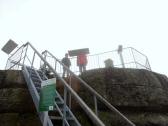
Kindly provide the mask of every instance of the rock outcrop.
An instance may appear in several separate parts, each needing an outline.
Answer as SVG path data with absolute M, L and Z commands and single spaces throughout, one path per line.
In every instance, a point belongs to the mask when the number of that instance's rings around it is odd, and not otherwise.
M 35 109 L 33 102 L 29 93 L 25 82 L 21 71 L 14 71 L 10 70 L 12 71 L 0 71 L 0 126 L 41 126 L 41 124 Z
M 140 69 L 131 69 L 111 68 L 99 69 L 91 70 L 84 72 L 81 76 L 83 80 L 84 80 L 112 104 L 120 110 L 138 126 L 167 126 L 168 124 L 168 78 L 164 75 L 159 74 L 145 70 Z M 113 115 L 109 115 L 102 104 L 98 104 L 99 109 L 101 114 L 99 115 L 107 122 L 107 126 L 124 125 L 119 118 Z M 81 88 L 80 94 L 87 103 L 93 104 L 93 99 L 85 89 Z M 113 121 L 106 120 L 108 118 L 113 119 Z
M 126 116 L 138 126 L 168 126 L 168 78 L 164 75 L 163 75 L 145 70 L 130 69 L 112 68 L 90 70 L 85 72 L 80 76 L 93 88 Z M 31 97 L 28 91 L 23 75 L 21 71 L 14 71 L 0 71 L 0 126 L 41 126 L 41 124 L 37 114 Z M 98 101 L 99 116 L 106 124 L 106 126 L 127 126 L 127 124 L 122 121 L 115 113 L 109 113 L 108 109 L 102 104 Z M 83 86 L 78 86 L 79 83 L 76 79 L 72 78 L 72 86 L 74 89 L 83 99 L 92 108 L 94 102 L 93 97 Z M 81 121 L 84 126 L 90 126 L 93 124 L 86 123 L 87 117 L 83 111 L 76 111 L 77 118 Z M 59 92 L 63 92 L 63 87 L 58 79 L 57 85 L 57 89 Z M 72 108 L 74 109 L 78 108 L 77 104 L 73 104 Z

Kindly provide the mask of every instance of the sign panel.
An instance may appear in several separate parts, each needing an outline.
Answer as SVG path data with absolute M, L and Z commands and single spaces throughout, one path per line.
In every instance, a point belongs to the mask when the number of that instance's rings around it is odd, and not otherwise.
M 84 48 L 83 49 L 69 50 L 68 52 L 70 57 L 71 56 L 78 56 L 80 54 L 89 54 L 89 48 Z
M 39 111 L 46 111 L 53 110 L 55 100 L 56 92 L 55 94 L 56 84 L 56 78 L 52 78 L 54 79 L 50 79 L 43 81 L 42 81 L 41 85 L 40 98 L 39 107 Z
M 2 49 L 2 51 L 3 51 L 8 54 L 9 54 L 18 46 L 14 41 L 10 39 L 4 46 Z

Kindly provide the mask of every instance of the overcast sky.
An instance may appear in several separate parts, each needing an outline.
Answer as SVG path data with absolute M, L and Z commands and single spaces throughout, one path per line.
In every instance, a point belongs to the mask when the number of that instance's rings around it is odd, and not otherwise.
M 164 74 L 168 75 L 168 45 L 167 47 L 168 39 L 168 0 L 0 0 L 0 48 L 10 39 L 12 39 L 20 45 L 28 41 L 40 51 L 47 49 L 54 53 L 58 58 L 62 58 L 67 50 L 88 47 L 90 50 L 91 54 L 112 50 L 117 49 L 118 45 L 121 44 L 125 47 L 133 47 L 148 56 L 152 70 Z M 4 69 L 8 56 L 0 50 L 0 69 Z

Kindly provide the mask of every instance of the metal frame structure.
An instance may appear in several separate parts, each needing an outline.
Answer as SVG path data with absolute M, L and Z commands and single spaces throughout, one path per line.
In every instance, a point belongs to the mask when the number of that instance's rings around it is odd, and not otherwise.
M 88 59 L 87 70 L 100 68 L 104 68 L 105 66 L 104 61 L 108 59 L 111 59 L 113 61 L 114 65 L 114 67 L 125 68 L 145 69 L 151 71 L 151 68 L 149 62 L 148 57 L 134 48 L 130 47 L 126 47 L 128 48 L 123 48 L 122 51 L 114 50 L 100 53 L 89 55 L 87 57 Z M 70 57 L 72 65 L 71 70 L 76 73 L 79 73 L 78 67 L 76 63 L 76 58 L 78 57 Z
M 23 66 L 23 74 L 27 83 L 28 87 L 29 90 L 31 95 L 37 111 L 38 111 L 40 96 L 39 98 L 39 94 L 32 79 L 31 80 L 31 75 L 33 75 L 29 72 L 28 71 L 28 70 L 26 66 Z M 44 125 L 42 126 L 53 126 L 53 125 L 48 115 L 48 112 L 38 112 L 38 114 L 42 124 Z M 36 72 L 36 73 L 38 76 L 40 75 Z M 42 81 L 41 78 L 40 81 Z
M 55 69 L 56 72 L 57 70 L 57 65 L 59 65 L 63 67 L 70 73 L 70 77 L 72 77 L 72 76 L 76 78 L 80 83 L 83 86 L 92 94 L 94 101 L 94 106 L 96 117 L 96 118 L 100 117 L 98 115 L 98 108 L 97 99 L 103 103 L 107 108 L 109 108 L 110 111 L 114 112 L 122 118 L 126 122 L 131 126 L 135 126 L 135 124 L 134 124 L 121 113 L 113 106 L 104 98 L 99 94 L 91 87 L 83 80 L 75 74 L 68 68 L 58 59 L 52 54 L 48 51 L 46 50 L 42 53 L 43 57 L 45 57 L 46 59 L 45 60 L 47 61 L 47 57 L 53 58 L 55 62 L 56 63 L 52 66 L 56 66 Z M 97 123 L 94 121 L 97 121 L 93 118 L 95 118 L 95 115 L 90 115 L 92 114 L 89 109 L 86 109 L 88 108 L 82 105 L 84 110 L 95 124 Z M 99 125 L 98 123 L 97 125 Z
M 29 87 L 30 91 L 31 89 L 35 90 L 35 89 L 32 85 L 34 84 L 31 82 L 31 78 L 29 76 L 30 73 L 27 73 L 26 70 L 26 66 L 28 66 L 32 69 L 36 71 L 38 70 L 36 70 L 39 64 L 34 64 L 36 59 L 39 62 L 37 63 L 43 62 L 48 69 L 53 73 L 55 77 L 59 79 L 62 83 L 64 87 L 64 95 L 63 100 L 64 100 L 63 119 L 63 126 L 68 126 L 68 124 L 66 122 L 66 117 L 67 119 L 66 113 L 66 109 L 67 93 L 69 93 L 72 98 L 76 101 L 85 112 L 91 120 L 95 126 L 105 126 L 101 119 L 98 115 L 98 107 L 97 100 L 101 101 L 107 108 L 121 117 L 123 120 L 124 121 L 131 126 L 135 126 L 135 124 L 133 123 L 128 119 L 113 106 L 105 99 L 92 88 L 84 81 L 75 74 L 65 66 L 53 55 L 50 52 L 46 51 L 43 53 L 44 57 L 28 42 L 22 46 L 10 57 L 9 58 L 7 62 L 6 69 L 19 69 L 23 68 L 24 74 L 25 77 L 26 75 L 27 82 L 29 81 L 28 85 L 31 87 Z M 59 73 L 58 73 L 56 69 L 58 64 L 60 64 L 60 67 L 63 67 L 72 75 L 79 81 L 80 81 L 83 86 L 91 93 L 94 99 L 95 112 L 89 107 L 75 91 L 71 88 L 70 84 L 67 83 L 64 78 L 63 79 Z M 55 62 L 54 66 L 50 65 L 52 64 L 48 62 L 45 56 L 49 54 L 55 61 Z M 45 122 L 43 122 L 44 126 L 53 126 L 51 125 L 50 125 L 50 121 L 47 116 L 47 118 L 48 119 L 44 118 L 40 121 L 44 121 L 46 119 L 47 123 Z M 16 53 L 19 52 L 20 50 L 20 56 L 19 58 L 15 60 L 15 55 L 19 55 Z M 31 53 L 27 51 L 29 47 L 32 51 Z M 27 55 L 32 54 L 31 58 Z M 37 102 L 37 99 L 34 99 L 34 102 Z M 32 94 L 35 93 L 35 94 L 38 92 L 32 92 Z M 47 115 L 47 113 L 44 114 Z M 29 65 L 26 64 L 28 63 Z M 12 66 L 11 64 L 12 62 Z M 55 70 L 54 68 L 55 66 Z

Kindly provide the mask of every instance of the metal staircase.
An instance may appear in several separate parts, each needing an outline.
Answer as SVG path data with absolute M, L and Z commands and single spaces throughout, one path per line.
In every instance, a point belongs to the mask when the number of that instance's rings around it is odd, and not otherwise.
M 57 58 L 47 51 L 46 51 L 41 55 L 29 42 L 25 44 L 14 53 L 11 57 L 9 57 L 7 62 L 6 69 L 22 69 L 23 73 L 24 76 L 28 86 L 29 91 L 31 95 L 36 108 L 40 119 L 43 125 L 44 126 L 51 126 L 58 125 L 58 121 L 59 123 L 60 121 L 62 126 L 80 126 L 80 124 L 73 114 L 70 109 L 67 105 L 67 100 L 68 96 L 67 93 L 70 96 L 68 100 L 70 104 L 71 102 L 71 98 L 72 96 L 74 101 L 75 100 L 87 115 L 90 119 L 92 122 L 94 126 L 105 126 L 105 125 L 99 116 L 99 112 L 98 107 L 97 100 L 105 105 L 109 110 L 109 112 L 113 112 L 118 115 L 121 119 L 131 126 L 135 126 L 135 124 L 134 124 L 121 113 L 105 99 L 92 88 L 84 81 L 76 75 L 60 62 Z M 41 89 L 41 82 L 48 79 L 42 70 L 39 69 L 39 65 L 41 62 L 47 67 L 54 76 L 54 78 L 60 79 L 59 80 L 64 88 L 64 93 L 62 98 L 59 93 L 55 91 L 56 95 L 55 100 L 54 110 L 52 111 L 40 112 L 38 111 L 40 96 L 39 94 Z M 58 70 L 57 64 L 58 65 L 59 63 L 59 68 L 63 69 L 62 68 L 62 67 L 66 68 L 69 73 L 70 73 L 70 77 L 73 76 L 79 81 L 81 85 L 85 87 L 89 93 L 91 93 L 93 97 L 94 107 L 95 110 L 87 105 L 87 103 L 78 95 L 76 91 L 72 89 L 71 84 L 72 82 L 67 83 L 67 81 L 63 78 L 61 76 Z M 52 62 L 47 60 L 46 57 L 47 54 L 49 54 L 51 58 L 55 60 L 54 67 L 52 63 Z M 21 57 L 17 58 L 20 51 L 20 56 Z M 71 104 L 68 105 L 71 106 Z
M 89 111 L 91 110 L 88 109 L 84 110 L 88 115 L 94 124 L 100 126 L 98 125 L 102 126 L 106 125 L 102 122 L 101 123 L 101 118 L 99 117 L 98 102 L 97 103 L 98 99 L 103 105 L 104 103 L 104 106 L 108 108 L 110 112 L 114 112 L 117 115 L 124 121 L 129 125 L 131 126 L 135 126 L 136 125 L 132 122 L 125 116 L 112 105 L 104 98 L 91 87 L 83 80 L 78 76 L 75 74 L 67 67 L 58 59 L 51 53 L 47 50 L 45 50 L 42 54 L 45 60 L 48 61 L 50 60 L 46 59 L 49 57 L 51 61 L 51 58 L 53 58 L 55 62 L 52 67 L 56 69 L 53 69 L 61 76 L 62 74 L 60 69 L 58 68 L 63 68 L 67 70 L 69 72 L 70 80 L 71 80 L 71 76 L 72 77 L 76 79 L 81 83 L 78 84 L 80 84 L 86 88 L 88 92 L 85 93 L 91 93 L 93 97 L 94 100 L 93 101 L 94 107 L 93 105 L 95 115 L 97 116 L 98 120 L 99 121 L 97 122 L 93 122 L 96 121 L 97 121 L 97 120 L 95 120 L 95 117 L 90 115 Z M 69 85 L 71 85 L 71 81 L 69 83 Z M 71 98 L 70 96 L 70 100 L 71 102 Z
M 55 124 L 53 123 L 63 122 L 65 126 L 81 126 L 77 119 L 76 118 L 68 107 L 64 102 L 64 101 L 60 95 L 57 91 L 54 92 L 56 93 L 55 102 L 54 111 L 44 112 L 39 112 L 39 116 L 44 126 L 52 126 Z M 41 86 L 41 82 L 48 79 L 42 71 L 33 69 L 33 68 L 26 66 L 24 66 L 23 69 L 23 73 L 25 78 L 30 92 L 36 107 L 36 108 L 38 112 L 39 101 L 39 97 Z

